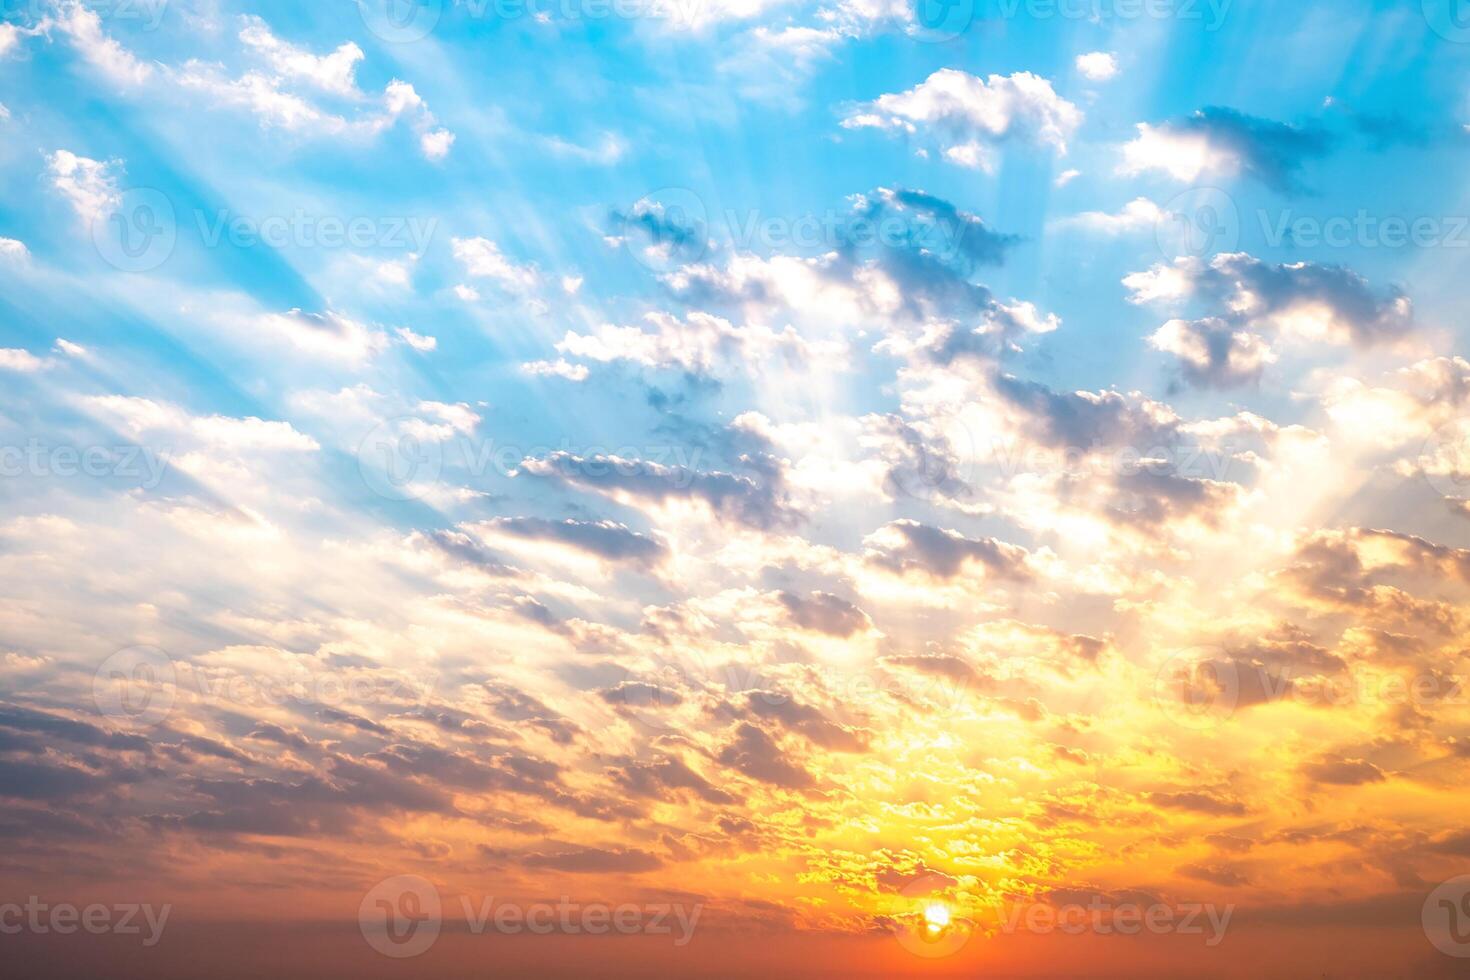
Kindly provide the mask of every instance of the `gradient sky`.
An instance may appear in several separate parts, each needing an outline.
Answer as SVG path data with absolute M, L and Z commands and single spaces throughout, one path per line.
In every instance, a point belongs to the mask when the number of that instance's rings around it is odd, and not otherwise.
M 1197 0 L 968 0 L 910 8 L 900 0 L 411 0 L 318 0 L 35 0 L 4 6 L 0 40 L 0 826 L 4 895 L 173 903 L 176 940 L 140 971 L 223 949 L 188 932 L 220 922 L 341 927 L 362 974 L 387 970 L 354 930 L 364 893 L 397 874 L 432 881 L 453 920 L 461 896 L 701 904 L 701 942 L 647 953 L 667 973 L 810 968 L 821 945 L 847 974 L 932 969 L 908 942 L 935 902 L 965 931 L 951 968 L 1221 975 L 1431 975 L 1458 967 L 1417 924 L 1434 887 L 1470 870 L 1467 637 L 1470 633 L 1470 363 L 1460 357 L 1470 246 L 1470 14 L 1454 0 L 1272 4 Z M 1235 909 L 1236 927 L 1218 946 L 1182 935 L 1077 942 L 1007 932 L 1010 909 L 1098 902 Z M 553 937 L 524 956 L 570 976 L 606 955 Z M 432 955 L 475 963 L 458 935 Z

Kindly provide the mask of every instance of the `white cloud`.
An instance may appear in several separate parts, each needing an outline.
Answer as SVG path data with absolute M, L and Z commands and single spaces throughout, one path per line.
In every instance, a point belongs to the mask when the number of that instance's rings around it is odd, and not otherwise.
M 1061 227 L 1074 226 L 1113 236 L 1154 227 L 1167 215 L 1157 204 L 1145 197 L 1139 197 L 1128 203 L 1117 214 L 1095 211 L 1085 212 L 1060 219 L 1056 223 Z
M 1118 74 L 1119 68 L 1116 58 L 1112 53 L 1099 51 L 1080 55 L 1075 59 L 1075 66 L 1078 72 L 1091 81 L 1106 81 L 1112 79 Z
M 357 364 L 367 361 L 388 346 L 388 338 L 382 332 L 371 329 L 356 321 L 334 313 L 310 314 L 295 309 L 283 314 L 268 314 L 257 321 L 259 326 L 285 340 L 302 352 L 315 356 Z
M 554 376 L 577 382 L 585 381 L 590 376 L 590 369 L 585 365 L 575 365 L 563 359 L 558 359 L 554 361 L 545 360 L 525 363 L 521 366 L 521 370 L 528 375 L 547 377 Z
M 55 23 L 68 37 L 73 45 L 84 58 L 106 76 L 119 84 L 132 86 L 141 85 L 153 75 L 155 67 L 141 61 L 119 43 L 103 32 L 99 15 L 79 2 L 71 2 L 61 5 Z
M 299 79 L 323 91 L 350 97 L 360 96 L 355 77 L 356 64 L 365 57 L 362 51 L 355 43 L 345 42 L 329 55 L 318 56 L 277 38 L 261 18 L 247 15 L 243 19 L 245 25 L 239 35 L 240 40 L 264 59 L 279 76 Z
M 400 327 L 395 330 L 396 335 L 405 343 L 413 349 L 422 353 L 432 352 L 437 349 L 437 341 L 435 337 L 418 334 L 406 327 Z
M 288 422 L 263 420 L 257 417 L 195 416 L 176 406 L 139 397 L 108 395 L 83 398 L 84 405 L 110 417 L 132 435 L 139 435 L 148 432 L 169 432 L 188 435 L 211 447 L 240 451 L 245 450 L 311 452 L 321 448 L 314 439 L 296 430 Z
M 11 348 L 0 348 L 0 369 L 25 373 L 30 373 L 42 370 L 48 366 L 46 362 L 24 350 Z
M 1185 132 L 1153 127 L 1146 123 L 1138 123 L 1138 137 L 1123 146 L 1124 158 L 1118 169 L 1125 175 L 1136 175 L 1148 170 L 1160 171 L 1180 181 L 1192 181 L 1205 174 L 1218 175 L 1234 175 L 1240 171 L 1241 161 L 1238 154 L 1214 144 L 1203 132 Z
M 456 138 L 455 134 L 446 129 L 440 128 L 420 135 L 420 146 L 425 158 L 432 160 L 440 160 L 447 156 L 454 143 Z
M 29 258 L 30 254 L 26 245 L 19 240 L 0 237 L 0 259 L 15 261 L 22 261 Z
M 1067 169 L 1060 173 L 1054 180 L 1054 186 L 1059 188 L 1067 185 L 1081 175 L 1081 171 L 1076 169 Z
M 120 203 L 116 172 L 120 165 L 113 162 L 106 163 L 80 156 L 66 150 L 58 150 L 48 157 L 48 167 L 53 185 L 72 205 L 79 217 L 90 223 L 110 214 Z
M 1080 109 L 1056 94 L 1049 80 L 1028 72 L 982 79 L 962 71 L 944 68 L 934 73 L 921 84 L 905 92 L 885 95 L 854 110 L 841 123 L 846 128 L 876 128 L 932 138 L 948 160 L 965 166 L 988 170 L 994 167 L 994 151 L 1000 144 L 1013 139 L 1050 147 L 1064 154 L 1070 137 L 1084 118 Z
M 510 292 L 521 292 L 534 289 L 540 281 L 540 275 L 534 267 L 518 265 L 508 259 L 494 242 L 482 237 L 467 238 L 453 238 L 451 242 L 454 257 L 463 264 L 466 274 L 473 278 L 487 278 L 495 281 Z M 478 298 L 470 297 L 460 293 L 462 299 Z

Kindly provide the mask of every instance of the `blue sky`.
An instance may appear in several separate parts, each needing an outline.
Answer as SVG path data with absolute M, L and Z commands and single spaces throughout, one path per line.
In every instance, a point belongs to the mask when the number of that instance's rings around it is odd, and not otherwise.
M 77 713 L 99 663 L 140 645 L 208 676 L 354 672 L 436 678 L 434 709 L 492 727 L 558 777 L 494 783 L 575 815 L 563 836 L 502 826 L 482 840 L 466 815 L 500 797 L 420 809 L 434 751 L 471 753 L 460 734 L 422 731 L 427 704 L 280 705 L 263 730 L 196 689 L 163 725 L 239 748 L 210 778 L 289 785 L 313 769 L 423 763 L 385 812 L 363 815 L 368 790 L 341 777 L 351 843 L 401 841 L 399 817 L 431 810 L 445 853 L 538 855 L 575 846 L 675 875 L 683 860 L 716 892 L 721 861 L 659 837 L 810 804 L 836 827 L 907 793 L 904 765 L 957 793 L 1084 793 L 1054 762 L 1062 748 L 1125 770 L 1106 790 L 1160 822 L 1135 841 L 1165 869 L 1147 883 L 1055 844 L 1056 875 L 1010 868 L 1029 888 L 1210 883 L 1246 900 L 1318 900 L 1304 856 L 1293 878 L 1220 853 L 1184 854 L 1185 820 L 1262 821 L 1262 848 L 1291 830 L 1272 800 L 1394 781 L 1464 754 L 1464 708 L 1393 714 L 1365 707 L 1330 738 L 1316 717 L 1244 699 L 1258 725 L 1207 759 L 1139 693 L 1178 649 L 1217 643 L 1229 665 L 1432 673 L 1452 670 L 1467 576 L 1464 271 L 1469 255 L 1470 39 L 1453 0 L 1276 4 L 1194 0 L 954 0 L 938 26 L 898 0 L 728 0 L 510 5 L 410 0 L 30 0 L 0 19 L 0 417 L 2 548 L 16 612 L 0 620 L 4 678 L 29 711 Z M 946 721 L 962 739 L 1011 738 L 1028 766 L 970 756 L 934 767 L 911 757 L 914 699 L 846 704 L 840 680 L 866 673 L 974 678 L 977 702 Z M 983 832 L 941 841 L 898 821 L 881 842 L 832 834 L 832 849 L 894 845 L 898 866 L 948 868 L 957 905 L 985 905 L 1003 886 L 975 856 Z M 126 812 L 271 835 L 276 814 L 172 773 Z M 1435 804 L 1400 820 L 1388 791 L 1360 802 L 1383 835 L 1376 846 L 1417 867 L 1450 818 Z M 708 655 L 742 663 L 795 692 L 795 708 L 762 712 L 746 688 L 685 661 Z M 642 765 L 700 769 L 638 813 L 613 807 Z M 617 699 L 659 687 L 661 657 L 680 660 L 669 723 Z M 818 929 L 863 929 L 824 915 L 785 885 L 769 891 Z M 424 19 L 422 37 L 387 37 L 384 2 Z M 794 844 L 766 872 L 790 878 L 822 863 Z M 723 772 L 750 790 L 742 807 L 709 790 Z M 830 867 L 828 900 L 869 914 Z M 284 762 L 250 750 L 251 738 L 296 746 Z M 1169 800 L 1188 791 L 1210 801 L 1182 818 Z M 1300 758 L 1272 759 L 1272 740 L 1290 741 Z M 1362 898 L 1381 882 L 1342 883 Z

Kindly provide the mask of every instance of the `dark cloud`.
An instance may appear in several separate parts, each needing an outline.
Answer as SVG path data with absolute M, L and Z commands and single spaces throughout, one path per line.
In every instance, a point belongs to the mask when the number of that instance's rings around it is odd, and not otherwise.
M 784 789 L 799 790 L 809 789 L 815 785 L 815 778 L 804 768 L 791 761 L 791 754 L 787 752 L 765 731 L 751 723 L 742 723 L 736 728 L 735 737 L 718 755 L 718 761 L 752 778 Z
M 653 462 L 601 455 L 583 457 L 561 450 L 541 459 L 525 459 L 519 471 L 605 494 L 620 494 L 660 504 L 673 500 L 700 500 L 722 518 L 762 529 L 791 525 L 799 518 L 788 501 L 785 489 L 785 462 L 764 454 L 743 456 L 739 459 L 750 475 L 713 471 L 697 471 L 681 466 L 668 466 Z
M 868 548 L 867 559 L 870 563 L 896 573 L 919 571 L 944 579 L 956 578 L 969 562 L 979 563 L 994 575 L 1018 579 L 1028 578 L 1030 573 L 1026 566 L 1027 553 L 1024 548 L 998 541 L 993 538 L 971 539 L 956 531 L 925 525 L 911 519 L 903 519 L 886 524 L 883 531 L 895 532 L 900 540 L 895 546 L 884 543 Z
M 746 708 L 753 715 L 765 721 L 777 723 L 787 731 L 801 735 L 816 746 L 836 751 L 860 752 L 868 750 L 869 738 L 866 732 L 849 728 L 830 720 L 814 707 L 802 704 L 783 694 L 770 691 L 753 691 L 746 694 Z
M 871 620 L 862 610 L 838 596 L 829 593 L 814 591 L 805 596 L 782 590 L 777 596 L 793 623 L 802 628 L 816 631 L 839 637 L 847 637 L 871 627 Z
M 1278 192 L 1301 192 L 1299 173 L 1306 162 L 1325 156 L 1331 150 L 1331 140 L 1326 132 L 1316 128 L 1300 127 L 1249 115 L 1225 107 L 1209 106 L 1199 110 L 1190 116 L 1158 127 L 1166 132 L 1204 136 L 1212 146 L 1226 149 L 1240 159 L 1244 173 Z
M 635 873 L 655 870 L 663 866 L 662 860 L 654 854 L 636 849 L 606 849 L 584 847 L 576 849 L 552 853 L 533 853 L 522 856 L 521 863 L 526 867 L 577 873 L 592 873 L 615 872 Z
M 662 561 L 668 555 L 665 546 L 654 539 L 638 533 L 621 524 L 610 521 L 581 521 L 569 519 L 558 521 L 529 517 L 508 517 L 490 520 L 482 526 L 492 531 L 524 539 L 552 541 L 565 544 L 609 560 L 650 567 Z

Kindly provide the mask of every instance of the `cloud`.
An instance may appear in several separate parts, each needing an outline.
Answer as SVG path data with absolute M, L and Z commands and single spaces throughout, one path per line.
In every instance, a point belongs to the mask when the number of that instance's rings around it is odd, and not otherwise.
M 909 518 L 888 523 L 865 539 L 867 562 L 897 574 L 919 572 L 941 579 L 954 579 L 967 569 L 983 570 L 989 575 L 1019 579 L 1030 578 L 1026 549 L 990 538 L 971 539 L 955 531 L 922 524 Z
M 45 369 L 48 365 L 46 361 L 22 349 L 6 348 L 0 348 L 0 369 L 22 373 L 34 373 Z
M 259 16 L 247 15 L 242 18 L 243 26 L 238 36 L 246 46 L 263 59 L 277 75 L 283 78 L 298 79 L 325 92 L 353 98 L 359 94 L 355 76 L 356 66 L 365 56 L 355 43 L 345 42 L 329 55 L 317 56 L 276 37 Z
M 880 95 L 875 101 L 852 108 L 840 123 L 847 129 L 872 128 L 903 133 L 933 142 L 950 162 L 987 171 L 995 170 L 997 149 L 1012 141 L 1047 147 L 1065 155 L 1068 141 L 1083 119 L 1081 110 L 1056 94 L 1049 80 L 1027 72 L 981 78 L 956 69 L 943 68 L 907 92 Z
M 530 853 L 521 858 L 521 862 L 525 867 L 575 873 L 635 873 L 651 871 L 662 867 L 663 861 L 650 852 L 629 848 L 606 849 L 586 847 L 550 853 Z
M 782 590 L 777 597 L 795 625 L 839 637 L 847 637 L 872 627 L 872 622 L 862 610 L 838 596 L 821 592 L 812 592 L 807 597 Z
M 625 502 L 658 506 L 679 502 L 700 503 L 719 518 L 758 528 L 772 528 L 793 523 L 798 518 L 785 493 L 784 464 L 772 458 L 761 456 L 741 457 L 751 472 L 747 475 L 716 471 L 696 471 L 688 467 L 602 454 L 584 456 L 560 450 L 544 458 L 523 460 L 519 472 L 565 483 Z
M 1074 62 L 1076 70 L 1084 77 L 1091 81 L 1100 82 L 1111 80 L 1119 73 L 1119 66 L 1115 55 L 1108 52 L 1097 51 L 1079 55 Z
M 1145 230 L 1153 230 L 1167 217 L 1167 213 L 1147 197 L 1137 197 L 1115 213 L 1089 211 L 1059 219 L 1055 224 L 1059 227 L 1076 227 L 1110 236 L 1115 236 Z
M 1197 303 L 1211 314 L 1198 320 L 1171 319 L 1150 337 L 1151 346 L 1175 355 L 1186 379 L 1202 386 L 1229 387 L 1257 380 L 1265 366 L 1275 361 L 1274 340 L 1347 344 L 1365 347 L 1403 339 L 1413 326 L 1413 303 L 1395 288 L 1376 295 L 1364 278 L 1346 268 L 1305 262 L 1273 265 L 1241 252 L 1204 259 L 1185 257 L 1124 278 L 1132 302 Z
M 453 255 L 463 266 L 468 277 L 492 280 L 509 292 L 520 293 L 531 291 L 539 286 L 541 279 L 539 272 L 532 266 L 515 264 L 504 255 L 497 244 L 483 237 L 457 238 L 451 240 Z
M 121 164 L 115 161 L 105 163 L 75 154 L 62 148 L 48 156 L 48 168 L 53 187 L 67 199 L 82 220 L 89 223 L 97 221 L 113 212 L 121 204 L 121 196 L 117 184 Z
M 1205 176 L 1220 177 L 1248 176 L 1279 192 L 1300 192 L 1299 172 L 1307 161 L 1324 156 L 1331 149 L 1327 136 L 1320 130 L 1297 127 L 1219 107 L 1206 107 L 1185 118 L 1155 126 L 1140 122 L 1136 139 L 1124 145 L 1120 173 L 1135 175 L 1148 171 L 1159 171 L 1181 182 L 1193 182 Z
M 297 308 L 284 313 L 272 313 L 260 317 L 255 321 L 259 327 L 306 354 L 356 365 L 365 363 L 387 348 L 389 343 L 387 335 L 348 317 L 333 312 L 306 313 Z
M 528 517 L 507 517 L 494 519 L 477 526 L 480 531 L 492 535 L 501 535 L 528 540 L 553 542 L 567 545 L 610 561 L 625 562 L 645 568 L 655 566 L 667 557 L 667 549 L 659 541 L 633 531 L 624 525 L 609 521 L 580 521 L 572 519 L 557 521 Z
M 1262 338 L 1223 318 L 1215 317 L 1193 321 L 1174 319 L 1169 321 L 1147 339 L 1151 347 L 1175 355 L 1186 380 L 1200 387 L 1227 388 L 1258 381 L 1264 368 L 1276 360 L 1276 355 Z

